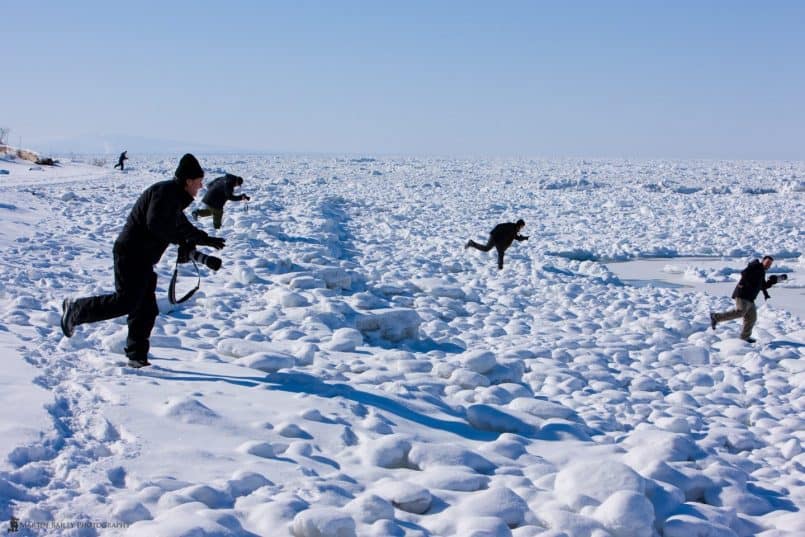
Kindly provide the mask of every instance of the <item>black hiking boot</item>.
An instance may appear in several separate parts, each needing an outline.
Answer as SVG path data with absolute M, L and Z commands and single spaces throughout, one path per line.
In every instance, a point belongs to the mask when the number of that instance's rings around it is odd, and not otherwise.
M 741 338 L 746 342 L 751 344 L 756 343 L 756 339 L 755 339 L 751 337 L 747 337 L 745 338 Z
M 710 315 L 710 325 L 712 330 L 714 330 L 716 329 L 717 321 L 715 314 L 716 313 L 711 312 Z
M 61 318 L 61 328 L 65 337 L 69 338 L 73 336 L 75 325 L 73 311 L 74 301 L 68 298 L 64 299 L 62 304 L 63 312 Z
M 147 358 L 137 359 L 133 358 L 129 358 L 128 362 L 128 366 L 134 368 L 140 368 L 145 367 L 151 365 Z

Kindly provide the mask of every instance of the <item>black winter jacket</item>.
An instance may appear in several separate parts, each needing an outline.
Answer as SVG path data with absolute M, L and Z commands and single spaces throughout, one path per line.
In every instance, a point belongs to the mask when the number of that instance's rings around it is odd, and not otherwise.
M 221 210 L 227 201 L 240 201 L 244 199 L 244 195 L 232 195 L 237 183 L 238 177 L 231 174 L 227 174 L 224 176 L 218 177 L 209 184 L 205 195 L 202 200 L 208 207 Z
M 745 269 L 741 272 L 741 277 L 732 294 L 732 298 L 740 298 L 751 301 L 753 301 L 762 290 L 766 299 L 770 298 L 766 290 L 773 285 L 773 282 L 765 280 L 765 269 L 760 260 L 756 259 L 749 263 Z
M 491 231 L 490 235 L 494 239 L 494 243 L 497 249 L 506 250 L 512 243 L 515 239 L 519 241 L 527 240 L 526 238 L 518 234 L 516 223 L 503 223 L 499 224 Z
M 157 263 L 169 244 L 197 244 L 208 237 L 207 233 L 196 228 L 188 221 L 183 211 L 194 199 L 177 179 L 157 183 L 146 189 L 136 201 L 116 242 L 116 248 L 119 248 L 133 260 L 141 261 L 145 264 L 152 265 Z

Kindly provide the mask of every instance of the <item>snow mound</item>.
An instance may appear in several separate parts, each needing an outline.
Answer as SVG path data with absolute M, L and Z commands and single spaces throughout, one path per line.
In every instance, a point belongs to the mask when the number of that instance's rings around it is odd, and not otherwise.
M 554 485 L 554 491 L 558 499 L 577 511 L 587 505 L 597 505 L 604 501 L 617 491 L 628 491 L 640 494 L 645 493 L 645 480 L 631 468 L 625 464 L 612 461 L 602 464 L 596 461 L 584 461 L 570 464 L 557 473 Z
M 408 456 L 411 449 L 411 444 L 407 437 L 400 435 L 388 435 L 372 442 L 365 444 L 363 448 L 365 460 L 372 465 L 384 468 L 400 468 L 409 466 Z
M 424 292 L 434 297 L 444 297 L 458 299 L 466 299 L 466 293 L 462 290 L 460 286 L 453 284 L 442 278 L 434 278 L 423 278 L 415 279 L 413 283 Z
M 273 373 L 281 369 L 292 368 L 295 363 L 294 357 L 283 353 L 258 352 L 239 359 L 235 361 L 236 364 L 268 373 Z
M 412 465 L 421 470 L 428 470 L 432 468 L 453 467 L 469 468 L 482 474 L 490 474 L 495 470 L 496 465 L 481 455 L 462 446 L 451 444 L 427 444 L 419 443 L 410 448 L 408 459 Z
M 278 357 L 291 356 L 295 359 L 297 365 L 306 365 L 310 364 L 319 348 L 313 343 L 302 341 L 253 341 L 231 338 L 225 338 L 218 342 L 217 349 L 221 354 L 238 358 L 242 358 L 261 353 Z
M 459 510 L 468 516 L 497 517 L 501 519 L 510 527 L 515 527 L 523 523 L 528 507 L 525 501 L 508 487 L 498 486 L 475 494 L 467 498 L 460 506 Z
M 209 424 L 219 419 L 219 415 L 211 409 L 193 397 L 180 397 L 172 398 L 162 404 L 158 412 L 161 416 L 173 419 L 190 424 Z
M 376 484 L 375 489 L 375 493 L 389 501 L 397 508 L 410 513 L 419 514 L 423 514 L 430 508 L 432 500 L 432 494 L 425 488 L 410 482 L 399 480 L 393 480 L 387 479 Z
M 321 507 L 323 508 L 312 508 L 298 513 L 294 518 L 292 526 L 292 534 L 296 537 L 356 537 L 356 529 L 355 522 L 351 516 L 337 509 Z
M 414 310 L 405 308 L 383 308 L 360 314 L 355 321 L 356 328 L 362 332 L 378 332 L 381 338 L 394 342 L 417 337 L 422 320 L 418 313 Z
M 497 364 L 495 355 L 492 351 L 476 350 L 463 353 L 459 358 L 465 368 L 480 374 L 485 374 L 492 370 Z
M 652 504 L 644 495 L 625 490 L 620 490 L 611 495 L 600 505 L 595 510 L 594 517 L 603 524 L 614 537 L 649 537 L 653 536 L 654 510 Z
M 345 506 L 345 510 L 349 511 L 357 520 L 367 524 L 372 524 L 380 520 L 392 520 L 394 517 L 394 507 L 389 501 L 375 494 L 370 493 L 359 497 L 353 500 Z

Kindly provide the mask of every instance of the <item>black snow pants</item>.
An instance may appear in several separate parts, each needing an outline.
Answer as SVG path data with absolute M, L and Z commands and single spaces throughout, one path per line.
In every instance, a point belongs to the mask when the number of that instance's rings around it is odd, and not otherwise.
M 135 254 L 125 252 L 125 248 L 116 243 L 113 250 L 114 262 L 115 292 L 111 294 L 80 298 L 75 301 L 75 324 L 92 323 L 127 315 L 128 332 L 125 353 L 130 359 L 146 360 L 150 345 L 149 340 L 158 312 L 155 294 L 157 278 L 152 266 L 145 263 Z
M 468 242 L 468 246 L 470 246 L 485 252 L 491 250 L 494 246 L 497 250 L 498 260 L 498 268 L 502 270 L 503 266 L 504 254 L 506 249 L 497 243 L 494 236 L 490 235 L 490 236 L 486 245 L 482 245 L 471 240 Z

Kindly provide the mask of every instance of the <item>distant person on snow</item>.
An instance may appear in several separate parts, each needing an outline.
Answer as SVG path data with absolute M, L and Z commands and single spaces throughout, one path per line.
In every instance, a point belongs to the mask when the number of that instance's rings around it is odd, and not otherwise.
M 107 295 L 64 300 L 61 327 L 65 337 L 71 337 L 76 326 L 128 315 L 128 334 L 125 350 L 129 366 L 141 367 L 150 365 L 147 359 L 150 344 L 149 339 L 158 311 L 155 293 L 157 277 L 153 269 L 170 243 L 182 246 L 205 245 L 220 249 L 226 245 L 224 239 L 212 237 L 190 224 L 183 212 L 193 200 L 201 187 L 204 173 L 197 159 L 189 153 L 181 158 L 173 179 L 156 183 L 145 190 L 136 201 L 113 248 L 115 292 Z
M 525 226 L 525 222 L 521 218 L 515 223 L 501 223 L 494 227 L 486 244 L 482 245 L 470 239 L 465 245 L 465 249 L 472 247 L 485 252 L 491 250 L 494 246 L 497 250 L 498 258 L 498 268 L 502 270 L 503 266 L 504 254 L 514 240 L 522 241 L 528 240 L 528 236 L 519 235 L 520 230 Z
M 125 151 L 120 154 L 118 163 L 113 167 L 115 168 L 120 167 L 121 171 L 124 169 L 124 161 L 128 159 L 127 155 L 127 151 Z
M 724 312 L 710 312 L 711 329 L 715 330 L 718 323 L 743 317 L 743 325 L 740 338 L 750 343 L 755 343 L 755 339 L 750 336 L 757 318 L 757 313 L 754 301 L 758 294 L 762 291 L 766 300 L 770 298 L 767 289 L 782 280 L 787 280 L 786 274 L 780 276 L 774 275 L 765 278 L 766 271 L 772 266 L 773 260 L 772 256 L 766 255 L 760 260 L 756 259 L 750 262 L 741 273 L 741 277 L 732 294 L 732 298 L 735 299 L 735 309 Z
M 220 229 L 222 224 L 223 212 L 224 205 L 228 201 L 240 201 L 244 200 L 248 201 L 252 198 L 245 194 L 234 195 L 234 189 L 244 183 L 242 177 L 227 173 L 223 176 L 217 178 L 210 183 L 204 196 L 202 201 L 206 207 L 192 211 L 193 218 L 196 219 L 212 215 L 213 219 L 213 225 L 215 229 Z

